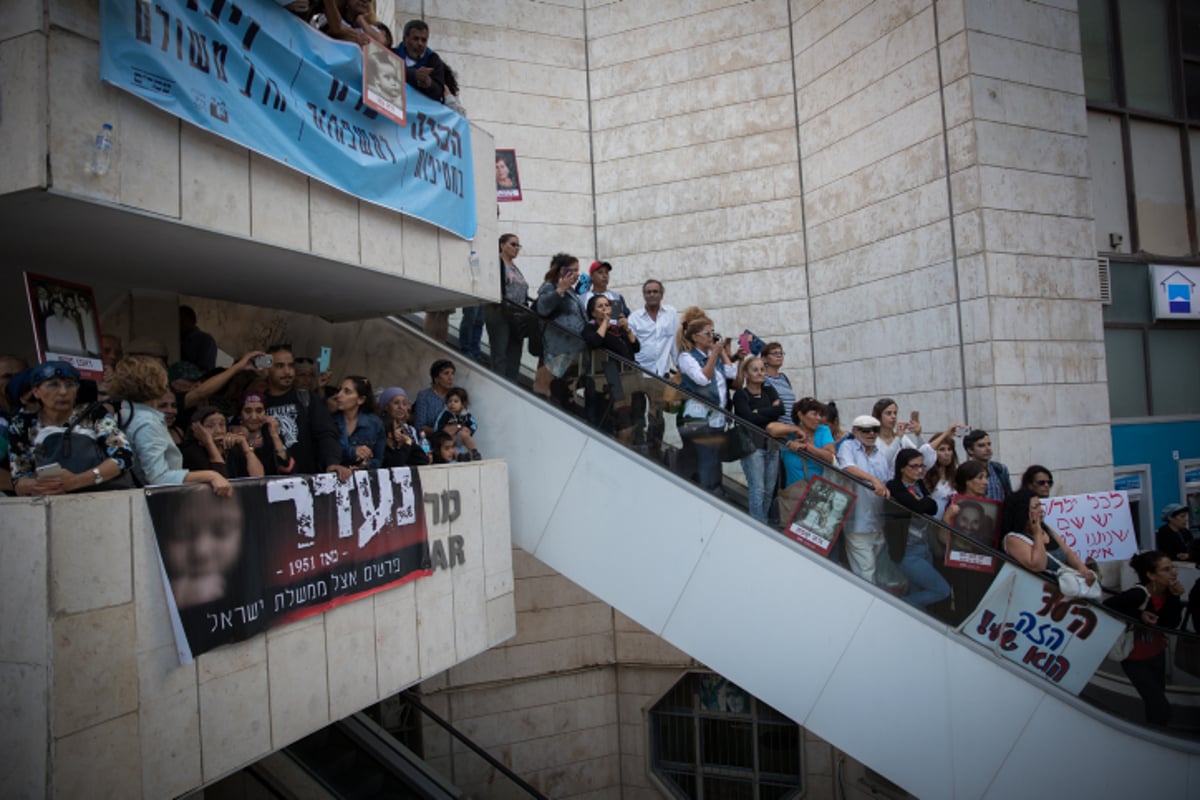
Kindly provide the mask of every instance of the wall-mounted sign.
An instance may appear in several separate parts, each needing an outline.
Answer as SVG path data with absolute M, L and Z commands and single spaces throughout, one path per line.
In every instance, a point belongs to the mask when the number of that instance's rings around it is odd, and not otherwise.
M 1200 267 L 1188 267 L 1165 265 L 1151 265 L 1151 288 L 1154 306 L 1154 315 L 1156 319 L 1200 319 L 1200 297 L 1197 292 L 1200 287 Z

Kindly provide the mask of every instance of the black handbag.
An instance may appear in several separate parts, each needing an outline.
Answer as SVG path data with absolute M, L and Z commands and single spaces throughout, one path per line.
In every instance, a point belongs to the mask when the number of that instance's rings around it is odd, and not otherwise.
M 720 457 L 723 462 L 730 462 L 737 461 L 751 454 L 757 450 L 749 431 L 739 425 L 735 425 L 726 432 L 721 447 Z

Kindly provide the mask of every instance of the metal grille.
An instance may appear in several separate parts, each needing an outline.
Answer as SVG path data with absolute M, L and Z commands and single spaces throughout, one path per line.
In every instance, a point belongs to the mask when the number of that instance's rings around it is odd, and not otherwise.
M 802 738 L 799 726 L 769 706 L 757 700 L 733 683 L 713 673 L 688 673 L 650 710 L 651 768 L 676 797 L 709 800 L 781 800 L 798 797 L 802 789 Z

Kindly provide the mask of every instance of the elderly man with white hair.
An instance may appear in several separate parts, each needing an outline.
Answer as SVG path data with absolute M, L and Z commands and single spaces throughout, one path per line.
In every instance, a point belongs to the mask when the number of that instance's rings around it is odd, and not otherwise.
M 868 494 L 860 490 L 846 531 L 845 544 L 850 566 L 855 575 L 873 583 L 875 578 L 876 560 L 884 545 L 882 510 L 882 499 L 890 496 L 885 483 L 892 476 L 887 458 L 876 445 L 881 423 L 873 416 L 863 415 L 853 419 L 852 438 L 843 442 L 837 452 L 838 462 L 845 472 L 870 484 L 874 494 Z

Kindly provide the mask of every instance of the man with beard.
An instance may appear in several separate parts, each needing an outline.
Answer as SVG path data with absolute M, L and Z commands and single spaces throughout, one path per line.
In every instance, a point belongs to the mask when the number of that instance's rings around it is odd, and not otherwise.
M 351 470 L 341 465 L 341 450 L 338 435 L 333 421 L 322 400 L 311 395 L 308 390 L 295 388 L 294 358 L 290 345 L 280 344 L 269 347 L 267 351 L 272 358 L 272 364 L 267 370 L 267 390 L 264 400 L 265 412 L 279 421 L 280 435 L 289 453 L 295 459 L 295 473 L 310 474 L 320 471 L 335 472 L 342 481 L 350 480 Z

